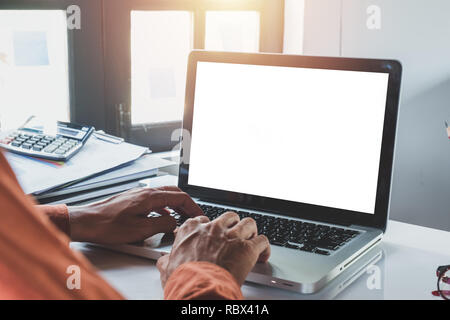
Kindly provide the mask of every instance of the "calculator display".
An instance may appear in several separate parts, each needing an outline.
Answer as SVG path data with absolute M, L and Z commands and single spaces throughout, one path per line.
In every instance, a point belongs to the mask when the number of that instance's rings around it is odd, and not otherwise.
M 65 137 L 69 137 L 73 139 L 80 140 L 84 140 L 84 139 L 90 132 L 91 127 L 77 125 L 72 123 L 58 122 L 57 125 L 57 134 Z

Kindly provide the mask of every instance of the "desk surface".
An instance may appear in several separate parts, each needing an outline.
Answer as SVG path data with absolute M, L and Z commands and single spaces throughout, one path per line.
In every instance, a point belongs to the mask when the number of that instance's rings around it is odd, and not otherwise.
M 382 251 L 382 258 L 372 266 L 361 266 L 360 271 L 341 275 L 318 293 L 314 295 L 305 295 L 250 283 L 245 283 L 241 289 L 246 299 L 322 299 L 326 298 L 347 299 L 441 299 L 432 296 L 431 291 L 436 290 L 436 277 L 435 273 L 437 266 L 450 264 L 450 232 L 437 230 L 389 220 L 387 232 L 377 250 Z M 128 299 L 162 299 L 163 293 L 160 283 L 159 274 L 154 261 L 128 255 L 81 243 L 71 243 L 72 247 L 82 252 L 93 264 L 104 278 L 108 281 Z M 163 183 L 168 180 L 158 182 Z

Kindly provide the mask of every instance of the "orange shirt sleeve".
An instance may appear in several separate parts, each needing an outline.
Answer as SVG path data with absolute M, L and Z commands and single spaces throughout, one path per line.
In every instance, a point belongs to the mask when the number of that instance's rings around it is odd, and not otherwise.
M 98 275 L 92 266 L 81 254 L 70 249 L 68 237 L 60 232 L 52 222 L 36 208 L 34 201 L 23 193 L 16 179 L 3 154 L 0 151 L 0 258 L 0 297 L 4 299 L 122 299 L 123 297 Z M 67 285 L 68 281 L 79 279 L 80 288 L 71 288 Z M 78 267 L 80 272 L 73 272 L 73 266 Z
M 52 223 L 61 231 L 70 237 L 70 227 L 68 209 L 64 203 L 59 205 L 39 205 L 35 207 L 49 218 Z
M 190 262 L 181 265 L 171 274 L 165 286 L 164 294 L 164 298 L 170 300 L 196 299 L 203 300 L 214 300 L 225 299 L 234 300 L 243 299 L 241 290 L 234 277 L 226 270 L 214 264 L 207 262 Z

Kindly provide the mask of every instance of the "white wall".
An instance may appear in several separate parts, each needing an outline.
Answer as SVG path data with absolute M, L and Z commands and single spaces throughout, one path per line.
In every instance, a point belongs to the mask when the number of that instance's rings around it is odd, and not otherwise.
M 318 55 L 338 55 L 356 57 L 391 58 L 401 60 L 403 67 L 403 78 L 396 151 L 391 210 L 390 214 L 393 219 L 446 230 L 450 230 L 450 142 L 445 133 L 444 120 L 450 120 L 450 1 L 446 0 L 305 0 L 305 18 L 304 53 Z M 381 10 L 381 28 L 377 30 L 369 30 L 366 26 L 367 15 L 366 10 L 369 5 L 378 5 Z

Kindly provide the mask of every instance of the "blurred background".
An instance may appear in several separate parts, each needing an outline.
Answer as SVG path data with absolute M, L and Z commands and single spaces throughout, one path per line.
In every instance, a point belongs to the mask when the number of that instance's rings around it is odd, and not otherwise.
M 132 142 L 148 146 L 154 151 L 170 151 L 178 142 L 171 133 L 181 126 L 188 53 L 193 49 L 251 52 L 269 52 L 311 55 L 398 59 L 403 64 L 403 76 L 390 215 L 391 219 L 450 231 L 450 142 L 443 123 L 450 120 L 450 3 L 445 0 L 172 0 L 0 0 L 0 122 L 2 130 L 19 126 L 32 114 L 50 123 L 59 120 L 86 124 L 123 137 Z M 269 150 L 281 154 L 284 150 Z

